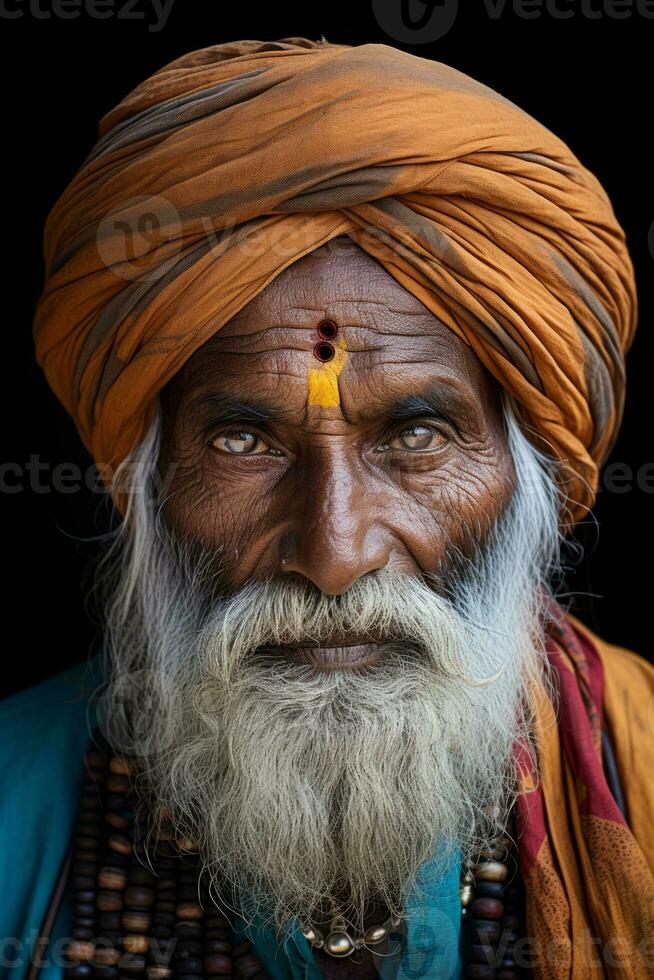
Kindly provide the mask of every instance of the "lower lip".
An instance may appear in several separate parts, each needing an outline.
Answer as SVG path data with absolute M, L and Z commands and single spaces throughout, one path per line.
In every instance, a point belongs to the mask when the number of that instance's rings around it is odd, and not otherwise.
M 323 648 L 319 647 L 273 648 L 266 648 L 265 652 L 285 659 L 292 663 L 311 666 L 323 671 L 330 671 L 371 666 L 377 663 L 383 658 L 385 647 L 381 644 L 362 644 L 358 645 Z

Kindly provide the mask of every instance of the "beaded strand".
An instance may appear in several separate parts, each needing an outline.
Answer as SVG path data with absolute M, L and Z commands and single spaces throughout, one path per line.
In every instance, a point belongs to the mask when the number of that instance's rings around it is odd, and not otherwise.
M 68 885 L 73 897 L 74 924 L 65 951 L 65 980 L 137 980 L 143 976 L 151 980 L 269 980 L 247 939 L 234 944 L 230 925 L 210 897 L 206 879 L 201 878 L 197 843 L 162 832 L 147 857 L 135 826 L 135 808 L 129 759 L 113 753 L 96 732 L 86 756 Z M 527 972 L 517 966 L 514 955 L 524 919 L 523 896 L 515 846 L 508 835 L 462 868 L 460 893 L 463 921 L 464 977 L 485 980 L 518 980 Z
M 130 780 L 130 765 L 128 759 L 93 746 L 86 754 L 78 820 L 74 832 L 74 848 L 68 884 L 73 894 L 74 925 L 64 953 L 67 963 L 63 971 L 67 980 L 136 980 L 142 976 L 152 980 L 269 980 L 248 941 L 233 945 L 230 924 L 210 899 L 205 882 L 200 878 L 196 843 L 181 839 L 171 841 L 162 834 L 147 861 L 141 842 L 134 843 L 134 801 Z M 102 742 L 96 732 L 93 741 L 96 746 Z
M 523 935 L 524 907 L 516 849 L 510 836 L 504 836 L 495 846 L 482 850 L 476 862 L 470 862 L 462 868 L 460 893 L 463 921 L 462 925 L 466 964 L 464 976 L 480 980 L 518 980 L 529 972 L 519 967 L 514 958 L 516 944 Z

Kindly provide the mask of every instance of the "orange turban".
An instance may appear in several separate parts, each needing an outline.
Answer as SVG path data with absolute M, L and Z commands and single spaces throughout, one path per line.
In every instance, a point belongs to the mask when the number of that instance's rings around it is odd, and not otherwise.
M 381 44 L 350 46 L 294 38 L 276 42 L 241 41 L 209 47 L 186 55 L 153 74 L 100 121 L 98 142 L 50 213 L 45 230 L 46 281 L 34 325 L 37 358 L 98 464 L 114 467 L 134 448 L 152 420 L 158 392 L 190 355 L 285 268 L 337 235 L 348 234 L 473 349 L 486 367 L 515 398 L 522 423 L 542 447 L 570 464 L 566 487 L 578 515 L 592 503 L 600 465 L 611 448 L 621 418 L 624 396 L 624 357 L 635 332 L 636 302 L 633 272 L 624 237 L 603 187 L 562 141 L 508 100 L 454 69 Z

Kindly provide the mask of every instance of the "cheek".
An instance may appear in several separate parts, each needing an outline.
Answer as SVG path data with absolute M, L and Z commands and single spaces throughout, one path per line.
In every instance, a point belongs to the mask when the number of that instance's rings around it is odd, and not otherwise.
M 264 532 L 271 488 L 263 486 L 260 474 L 248 471 L 246 467 L 217 465 L 211 453 L 176 458 L 164 508 L 164 519 L 179 539 L 190 540 L 220 561 L 222 569 L 231 574 L 237 568 L 241 557 L 250 551 L 254 543 Z
M 499 447 L 478 452 L 457 452 L 442 465 L 421 473 L 403 473 L 394 483 L 397 489 L 396 504 L 397 512 L 404 514 L 400 526 L 396 522 L 395 529 L 423 571 L 433 571 L 458 550 L 465 555 L 472 555 L 510 501 L 515 485 L 513 468 L 508 452 Z

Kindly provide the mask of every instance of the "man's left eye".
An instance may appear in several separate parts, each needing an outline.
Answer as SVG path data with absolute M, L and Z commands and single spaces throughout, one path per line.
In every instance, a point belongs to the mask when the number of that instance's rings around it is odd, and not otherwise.
M 232 430 L 223 433 L 213 440 L 213 447 L 225 453 L 241 455 L 252 455 L 265 453 L 270 451 L 270 446 L 261 439 L 256 433 L 246 430 Z
M 438 449 L 447 441 L 444 434 L 434 427 L 420 424 L 407 427 L 400 432 L 387 444 L 387 448 L 407 451 L 425 451 Z

